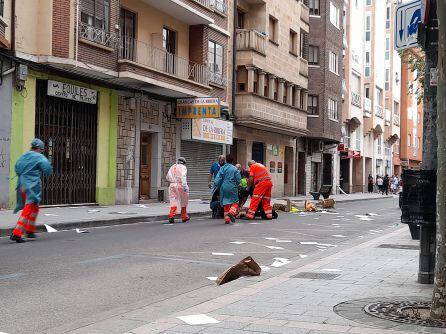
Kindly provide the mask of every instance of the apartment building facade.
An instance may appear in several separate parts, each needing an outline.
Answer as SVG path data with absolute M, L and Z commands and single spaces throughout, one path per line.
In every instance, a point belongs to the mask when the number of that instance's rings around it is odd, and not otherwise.
M 234 109 L 234 144 L 231 150 L 238 162 L 245 166 L 248 160 L 253 159 L 266 165 L 270 172 L 274 184 L 273 196 L 293 195 L 297 192 L 305 192 L 305 150 L 302 138 L 307 134 L 307 113 L 308 65 L 307 56 L 308 52 L 309 10 L 303 1 L 287 0 L 278 1 L 268 0 L 237 0 L 237 23 L 235 30 L 237 40 L 236 59 L 236 89 Z
M 421 167 L 422 157 L 423 128 L 423 103 L 416 93 L 420 88 L 420 83 L 416 81 L 417 76 L 417 72 L 411 70 L 410 65 L 403 61 L 401 75 L 401 115 L 400 124 L 401 134 L 400 139 L 394 150 L 399 153 L 397 157 L 401 169 L 418 169 Z M 410 56 L 419 58 L 423 56 L 420 50 L 409 49 L 405 51 L 404 57 L 406 58 Z
M 223 153 L 232 139 L 232 123 L 227 121 L 229 113 L 228 63 L 229 37 L 228 1 L 219 0 L 81 0 L 17 1 L 11 12 L 15 18 L 14 42 L 9 52 L 2 50 L 2 56 L 14 63 L 15 73 L 11 91 L 12 117 L 10 124 L 9 161 L 13 164 L 28 147 L 30 140 L 37 135 L 46 142 L 48 156 L 54 167 L 54 175 L 44 180 L 44 204 L 97 203 L 101 204 L 132 203 L 151 198 L 164 198 L 167 186 L 165 179 L 168 167 L 182 154 L 189 160 L 191 187 L 199 192 L 208 186 L 202 175 L 217 155 Z M 176 108 L 183 97 L 194 102 L 199 98 L 212 99 L 217 105 L 212 116 L 192 121 L 183 119 Z M 204 125 L 212 131 L 222 131 L 224 136 L 187 135 L 193 129 Z M 9 181 L 9 206 L 13 205 L 15 184 Z M 8 166 L 8 176 L 14 177 L 13 167 Z M 1 94 L 9 95 L 2 87 Z
M 337 145 L 341 139 L 343 73 L 342 58 L 343 60 L 344 0 L 329 0 L 325 1 L 309 1 L 310 21 L 309 50 L 309 78 L 308 101 L 308 126 L 309 134 L 306 138 L 306 148 L 307 152 L 306 163 L 306 172 L 307 176 L 306 193 L 313 191 L 319 191 L 321 185 L 334 185 L 333 190 L 334 192 L 339 181 L 339 156 L 337 152 Z

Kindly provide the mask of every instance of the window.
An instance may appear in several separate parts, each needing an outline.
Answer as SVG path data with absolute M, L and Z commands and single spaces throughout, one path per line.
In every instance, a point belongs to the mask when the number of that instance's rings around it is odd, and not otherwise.
M 370 52 L 368 51 L 366 51 L 365 56 L 365 68 L 364 75 L 367 77 L 371 76 L 370 75 Z
M 339 107 L 338 102 L 330 98 L 328 100 L 328 115 L 329 119 L 334 120 L 338 120 L 339 118 Z
M 390 6 L 387 6 L 386 13 L 386 29 L 390 29 Z
M 413 119 L 413 108 L 409 107 L 408 110 L 408 119 L 411 120 Z
M 385 155 L 386 159 L 390 160 L 391 152 L 391 148 L 389 143 L 387 141 L 385 144 Z
M 396 140 L 395 146 L 394 153 L 398 155 L 400 154 L 400 140 L 398 140 L 400 139 Z
M 355 149 L 358 151 L 362 150 L 361 149 L 361 140 L 362 136 L 361 129 L 359 126 L 355 131 L 355 138 L 356 136 L 355 143 Z
M 245 21 L 245 13 L 242 11 L 241 10 L 237 10 L 237 24 L 236 28 L 239 29 L 244 29 L 245 25 L 244 23 Z
M 411 134 L 408 134 L 408 141 L 407 146 L 410 147 L 412 142 L 412 138 Z
M 309 0 L 309 11 L 310 15 L 314 15 L 319 16 L 320 14 L 320 7 L 319 0 Z
M 90 26 L 106 31 L 110 31 L 110 0 L 82 0 L 81 11 L 81 22 Z
M 271 16 L 269 16 L 269 40 L 274 43 L 278 44 L 278 20 Z
M 368 6 L 372 5 L 372 0 L 366 0 L 366 5 Z
M 317 65 L 318 64 L 319 48 L 316 46 L 309 46 L 309 64 L 313 65 Z
M 307 110 L 308 114 L 313 115 L 318 115 L 318 96 L 316 95 L 308 95 L 308 102 Z
M 366 98 L 370 98 L 370 88 L 369 86 L 365 86 L 365 96 Z
M 301 30 L 300 33 L 300 57 L 305 59 L 308 60 L 308 35 L 305 31 Z
M 338 55 L 331 51 L 329 53 L 329 67 L 330 71 L 336 74 L 339 74 L 339 66 Z
M 217 75 L 223 76 L 223 46 L 219 44 L 212 41 L 209 41 L 208 48 L 208 63 L 210 72 Z
M 356 93 L 356 94 L 360 95 L 361 79 L 357 74 L 353 73 L 352 73 L 351 77 L 351 81 L 350 85 L 352 92 Z
M 385 72 L 385 89 L 386 91 L 390 90 L 390 69 L 386 69 Z
M 369 15 L 367 15 L 366 18 L 365 36 L 365 41 L 370 41 L 371 39 L 371 16 Z
M 330 21 L 333 25 L 339 29 L 340 27 L 340 11 L 331 1 L 330 4 Z
M 289 52 L 295 55 L 299 54 L 298 53 L 297 49 L 298 47 L 297 37 L 298 37 L 296 32 L 292 30 L 290 30 L 289 43 Z
M 385 45 L 385 60 L 390 60 L 390 37 L 388 36 L 386 36 Z
M 168 52 L 172 54 L 176 54 L 176 32 L 167 28 L 163 28 L 163 48 Z
M 0 0 L 0 16 L 2 16 L 3 18 L 4 12 L 4 0 Z
M 382 135 L 379 135 L 377 139 L 377 152 L 379 155 L 382 154 Z

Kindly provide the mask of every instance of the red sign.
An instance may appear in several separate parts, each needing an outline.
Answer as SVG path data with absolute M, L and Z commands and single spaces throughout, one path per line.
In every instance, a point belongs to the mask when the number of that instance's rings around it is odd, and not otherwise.
M 338 145 L 338 151 L 345 151 L 345 145 L 346 144 L 342 143 Z
M 359 151 L 353 151 L 353 159 L 360 159 L 361 157 L 361 152 Z

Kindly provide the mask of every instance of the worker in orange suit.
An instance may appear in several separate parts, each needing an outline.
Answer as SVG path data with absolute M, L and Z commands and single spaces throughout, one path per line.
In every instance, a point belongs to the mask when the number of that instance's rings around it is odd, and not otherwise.
M 261 203 L 267 219 L 273 219 L 272 213 L 271 202 L 272 186 L 273 186 L 270 175 L 265 166 L 252 160 L 248 162 L 249 169 L 249 173 L 248 186 L 252 189 L 254 186 L 253 194 L 251 200 L 249 209 L 247 215 L 246 215 L 248 219 L 255 219 L 255 213 Z
M 10 237 L 11 240 L 20 243 L 26 242 L 22 235 L 26 234 L 27 238 L 36 238 L 35 230 L 36 230 L 35 224 L 39 211 L 39 203 L 41 202 L 42 194 L 41 175 L 49 176 L 52 172 L 52 168 L 51 164 L 43 154 L 45 147 L 43 141 L 36 138 L 31 141 L 31 149 L 19 158 L 15 165 L 15 171 L 18 177 L 17 188 L 17 205 L 13 213 L 23 210 Z
M 180 157 L 177 162 L 177 163 L 171 166 L 167 174 L 167 180 L 170 184 L 169 188 L 170 212 L 168 216 L 169 220 L 169 223 L 175 223 L 175 217 L 177 212 L 177 208 L 180 207 L 181 209 L 181 220 L 184 224 L 189 221 L 189 217 L 187 213 L 187 208 L 189 196 L 189 188 L 187 184 L 187 175 L 186 160 L 184 157 Z

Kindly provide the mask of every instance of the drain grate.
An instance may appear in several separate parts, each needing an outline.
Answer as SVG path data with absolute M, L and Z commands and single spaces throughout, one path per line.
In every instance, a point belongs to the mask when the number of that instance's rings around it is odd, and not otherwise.
M 299 278 L 314 279 L 329 280 L 333 280 L 342 275 L 338 274 L 323 273 L 311 272 L 302 272 L 295 275 L 291 276 L 291 278 Z
M 410 245 L 392 244 L 382 244 L 378 246 L 377 247 L 377 248 L 381 248 L 396 249 L 413 250 L 419 250 L 419 245 Z

